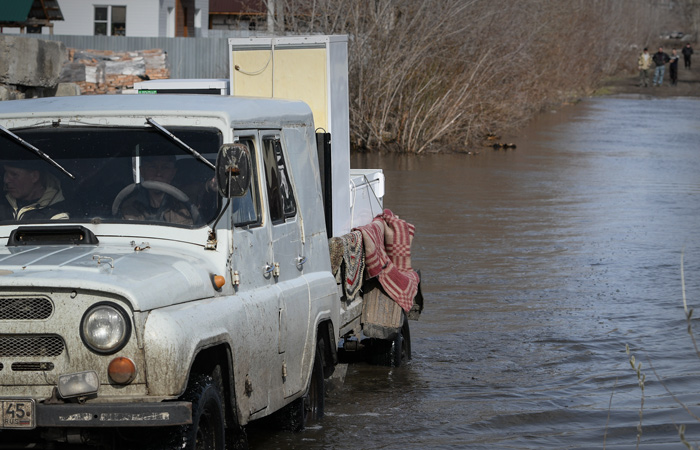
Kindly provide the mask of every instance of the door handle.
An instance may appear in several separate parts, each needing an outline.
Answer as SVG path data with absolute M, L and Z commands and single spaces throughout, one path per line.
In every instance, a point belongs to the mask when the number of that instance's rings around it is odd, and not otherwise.
M 268 263 L 264 266 L 263 271 L 263 275 L 266 277 L 270 275 L 271 274 L 275 277 L 279 277 L 280 273 L 280 267 L 278 262 L 273 262 L 273 264 Z

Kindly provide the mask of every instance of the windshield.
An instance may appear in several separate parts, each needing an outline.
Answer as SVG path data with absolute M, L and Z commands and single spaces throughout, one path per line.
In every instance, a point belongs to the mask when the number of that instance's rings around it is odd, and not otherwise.
M 29 150 L 16 139 L 0 132 L 0 168 L 3 178 L 3 197 L 0 201 L 0 223 L 44 223 L 51 221 L 100 223 L 105 222 L 153 223 L 192 228 L 201 226 L 214 220 L 221 206 L 214 182 L 214 171 L 189 153 L 167 136 L 153 128 L 97 127 L 59 127 L 13 130 L 14 134 L 48 155 L 76 179 L 72 179 L 59 169 Z M 221 131 L 215 128 L 167 127 L 168 131 L 213 163 L 222 141 Z

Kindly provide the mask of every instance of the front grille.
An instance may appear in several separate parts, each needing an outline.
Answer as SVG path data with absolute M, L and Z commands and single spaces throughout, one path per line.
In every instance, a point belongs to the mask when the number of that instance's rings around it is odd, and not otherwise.
M 50 371 L 54 369 L 54 364 L 50 362 L 25 362 L 19 363 L 13 363 L 11 367 L 13 371 Z
M 32 357 L 36 356 L 49 357 L 54 357 L 60 355 L 64 350 L 65 345 L 61 337 L 56 335 L 4 335 L 0 337 L 0 357 Z
M 53 313 L 53 304 L 47 297 L 29 297 L 27 298 L 0 298 L 0 320 L 42 320 L 47 318 Z

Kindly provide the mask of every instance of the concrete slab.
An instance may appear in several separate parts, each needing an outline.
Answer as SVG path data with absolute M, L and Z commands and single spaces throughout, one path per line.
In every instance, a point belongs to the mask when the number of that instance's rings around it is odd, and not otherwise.
M 43 40 L 16 36 L 0 35 L 0 52 L 3 56 L 0 60 L 0 83 L 14 85 L 41 87 L 54 87 L 58 82 L 63 63 L 67 61 L 67 53 L 65 45 L 61 42 Z

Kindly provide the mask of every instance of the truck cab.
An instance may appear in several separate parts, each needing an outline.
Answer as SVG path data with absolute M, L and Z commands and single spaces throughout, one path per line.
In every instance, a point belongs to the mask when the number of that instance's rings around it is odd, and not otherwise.
M 143 83 L 127 95 L 83 96 L 0 102 L 0 171 L 5 192 L 0 201 L 0 445 L 54 448 L 63 443 L 112 448 L 224 449 L 245 447 L 245 424 L 264 418 L 295 431 L 324 415 L 324 383 L 343 357 L 360 355 L 375 363 L 397 366 L 411 355 L 408 319 L 417 319 L 423 307 L 419 275 L 410 266 L 410 246 L 415 228 L 383 208 L 384 178 L 381 169 L 350 169 L 347 63 L 347 36 L 298 36 L 279 38 L 230 39 L 231 73 L 229 80 L 173 80 Z
M 341 325 L 338 286 L 331 272 L 313 117 L 307 104 L 297 101 L 201 95 L 116 95 L 70 97 L 0 102 L 0 166 L 6 191 L 0 212 L 0 352 L 0 440 L 71 442 L 103 445 L 100 430 L 178 425 L 177 446 L 200 449 L 201 417 L 208 417 L 205 434 L 215 448 L 223 448 L 225 438 L 232 448 L 246 423 L 284 409 L 296 427 L 323 411 L 322 378 L 332 372 Z M 27 184 L 35 188 L 32 195 L 25 194 Z

